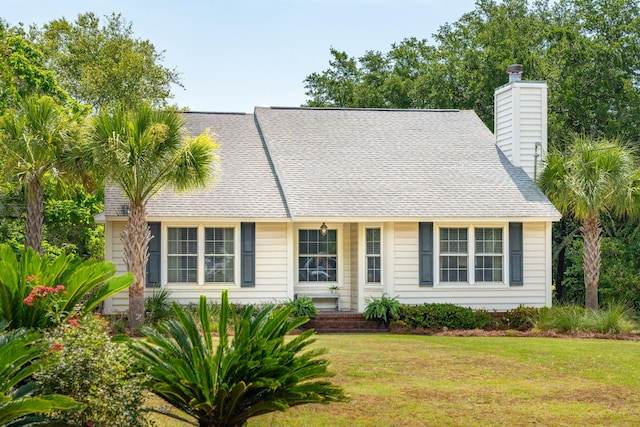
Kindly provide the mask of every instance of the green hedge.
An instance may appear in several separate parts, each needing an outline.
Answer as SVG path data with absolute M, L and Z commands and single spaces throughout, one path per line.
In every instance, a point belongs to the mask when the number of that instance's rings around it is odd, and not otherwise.
M 422 305 L 403 305 L 400 309 L 398 315 L 398 320 L 404 323 L 410 329 L 427 329 L 434 330 L 447 328 L 448 329 L 469 329 L 484 328 L 491 320 L 491 316 L 486 311 L 482 310 L 476 311 L 468 307 L 463 307 L 452 304 L 444 303 L 446 304 L 434 303 L 430 304 L 426 303 Z

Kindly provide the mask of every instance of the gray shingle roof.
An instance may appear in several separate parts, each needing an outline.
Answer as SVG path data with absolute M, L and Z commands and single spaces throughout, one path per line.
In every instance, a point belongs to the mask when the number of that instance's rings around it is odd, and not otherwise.
M 513 166 L 494 144 L 494 136 L 473 111 L 301 109 L 256 108 L 255 113 L 284 188 L 294 217 L 537 217 L 559 216 L 556 210 L 521 168 Z
M 495 145 L 493 135 L 473 111 L 322 109 L 294 108 L 258 108 L 253 115 L 190 113 L 186 115 L 188 132 L 194 136 L 207 128 L 218 135 L 221 173 L 215 186 L 202 191 L 178 195 L 166 190 L 148 203 L 149 216 L 167 217 L 174 216 L 241 218 L 287 218 L 287 207 L 294 217 L 335 218 L 353 217 L 370 218 L 523 217 L 559 217 L 556 210 L 521 168 L 513 166 Z M 125 215 L 124 199 L 112 189 L 105 191 L 105 215 Z M 270 153 L 277 177 L 274 173 L 265 149 Z M 278 187 L 278 177 L 283 192 Z

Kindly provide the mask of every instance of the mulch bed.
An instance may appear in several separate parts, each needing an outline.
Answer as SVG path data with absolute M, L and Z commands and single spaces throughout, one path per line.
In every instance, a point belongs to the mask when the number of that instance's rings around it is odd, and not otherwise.
M 509 337 L 534 337 L 557 338 L 601 339 L 620 340 L 627 340 L 640 341 L 640 333 L 606 334 L 591 332 L 582 332 L 562 333 L 554 331 L 529 331 L 507 330 L 486 330 L 476 329 L 474 330 L 451 330 L 431 332 L 428 335 L 439 336 L 451 336 L 470 337 L 474 336 L 485 337 L 498 337 L 502 336 Z M 426 333 L 428 331 L 422 331 Z

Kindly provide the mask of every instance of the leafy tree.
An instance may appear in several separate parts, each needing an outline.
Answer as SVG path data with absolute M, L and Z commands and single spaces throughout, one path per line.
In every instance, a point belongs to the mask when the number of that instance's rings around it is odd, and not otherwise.
M 73 162 L 69 163 L 74 147 L 78 140 L 80 127 L 77 116 L 73 117 L 50 97 L 28 96 L 20 103 L 16 110 L 8 109 L 0 119 L 0 162 L 3 166 L 2 175 L 8 180 L 15 180 L 24 188 L 27 207 L 25 244 L 34 248 L 37 252 L 42 253 L 42 228 L 44 217 L 44 181 L 50 177 L 64 181 L 71 177 L 65 171 L 76 170 Z
M 72 398 L 57 394 L 34 395 L 34 384 L 31 380 L 32 375 L 42 369 L 49 363 L 43 357 L 46 353 L 47 343 L 43 341 L 41 335 L 35 332 L 28 332 L 23 329 L 6 331 L 7 326 L 6 322 L 0 322 L 0 425 L 4 426 L 13 425 L 33 425 L 30 423 L 41 421 L 43 417 L 37 414 L 45 414 L 57 410 L 66 410 L 73 409 L 78 406 Z
M 122 237 L 127 268 L 136 278 L 129 292 L 129 319 L 131 327 L 138 327 L 144 320 L 144 284 L 149 242 L 152 238 L 146 219 L 146 206 L 149 199 L 166 186 L 180 191 L 204 186 L 212 177 L 215 156 L 214 151 L 217 146 L 206 132 L 192 139 L 183 137 L 182 130 L 184 123 L 182 116 L 174 110 L 155 111 L 150 105 L 143 104 L 133 110 L 128 110 L 125 106 L 101 112 L 94 120 L 88 148 L 93 158 L 109 179 L 110 184 L 121 190 L 130 203 L 127 222 Z
M 325 350 L 306 350 L 314 340 L 310 338 L 314 332 L 310 330 L 285 341 L 285 335 L 306 322 L 306 318 L 290 318 L 294 308 L 287 306 L 277 309 L 269 305 L 254 315 L 253 306 L 247 306 L 238 314 L 231 312 L 226 289 L 222 294 L 217 345 L 212 336 L 214 332 L 205 297 L 201 295 L 198 313 L 196 318 L 175 303 L 173 307 L 177 319 L 161 323 L 155 329 L 143 328 L 147 340 L 131 342 L 139 358 L 139 367 L 147 376 L 149 385 L 155 394 L 197 420 L 199 426 L 222 427 L 242 426 L 249 418 L 275 411 L 284 411 L 293 406 L 310 403 L 326 403 L 347 401 L 342 388 L 320 379 L 331 376 L 327 370 L 328 360 L 319 358 Z M 229 338 L 228 323 L 230 315 L 233 319 L 233 339 Z
M 549 137 L 560 150 L 567 141 L 566 135 L 575 132 L 593 136 L 618 137 L 634 141 L 640 139 L 640 87 L 637 76 L 640 72 L 640 6 L 636 0 L 536 0 L 479 0 L 474 10 L 465 14 L 455 23 L 442 25 L 434 37 L 434 44 L 413 38 L 394 44 L 387 53 L 368 51 L 358 59 L 336 49 L 330 49 L 332 57 L 327 70 L 310 74 L 305 81 L 310 106 L 405 108 L 454 108 L 475 110 L 489 128 L 493 128 L 493 94 L 495 89 L 507 82 L 505 72 L 507 64 L 523 63 L 526 79 L 546 80 L 549 86 Z
M 44 25 L 42 29 L 32 27 L 31 34 L 37 46 L 42 50 L 48 67 L 55 72 L 59 82 L 73 98 L 91 105 L 96 109 L 125 102 L 130 108 L 144 101 L 157 107 L 166 105 L 166 100 L 171 94 L 170 90 L 171 84 L 180 85 L 179 74 L 175 71 L 162 66 L 163 52 L 158 52 L 150 41 L 134 38 L 131 24 L 116 13 L 102 19 L 92 13 L 79 14 L 75 22 L 70 22 L 63 18 L 52 21 Z
M 73 315 L 89 313 L 103 301 L 130 286 L 134 279 L 128 274 L 115 277 L 116 269 L 112 263 L 82 260 L 73 255 L 63 254 L 53 259 L 42 257 L 29 248 L 25 249 L 17 256 L 9 245 L 0 245 L 0 320 L 8 322 L 10 328 L 40 328 L 52 326 Z
M 53 72 L 46 69 L 41 52 L 30 42 L 25 38 L 21 29 L 12 27 L 0 18 L 0 115 L 7 108 L 18 103 L 20 99 L 32 94 L 45 94 L 51 96 L 61 103 L 71 102 L 69 96 L 58 84 Z
M 580 223 L 580 231 L 583 237 L 584 281 L 586 291 L 585 306 L 594 310 L 598 308 L 598 287 L 601 264 L 600 238 L 602 231 L 599 219 L 604 212 L 622 216 L 636 215 L 640 207 L 640 172 L 631 150 L 623 146 L 616 140 L 596 140 L 582 136 L 575 136 L 568 153 L 552 152 L 547 159 L 547 165 L 540 175 L 538 182 L 540 187 L 563 215 L 571 216 Z

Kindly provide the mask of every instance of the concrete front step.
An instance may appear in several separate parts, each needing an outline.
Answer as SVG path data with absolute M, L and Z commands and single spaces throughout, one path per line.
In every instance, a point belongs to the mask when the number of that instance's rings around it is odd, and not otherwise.
M 365 320 L 361 313 L 343 313 L 335 312 L 333 313 L 320 313 L 318 318 L 310 320 L 304 327 L 312 328 L 318 333 L 372 333 L 385 333 L 389 330 L 377 320 Z

